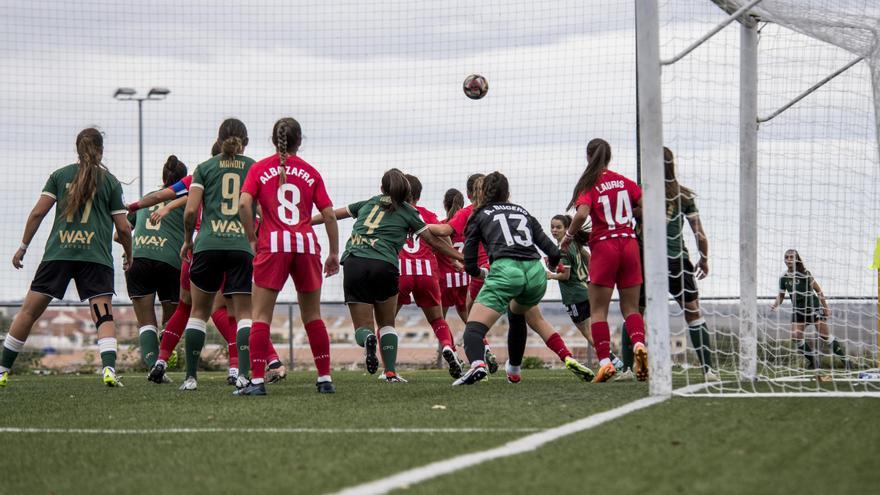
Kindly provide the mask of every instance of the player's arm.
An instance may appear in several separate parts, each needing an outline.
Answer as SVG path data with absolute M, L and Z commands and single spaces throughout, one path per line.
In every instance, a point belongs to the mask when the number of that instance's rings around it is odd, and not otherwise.
M 56 200 L 55 197 L 42 193 L 29 215 L 26 222 L 21 244 L 13 258 L 12 263 L 15 268 L 19 269 L 23 267 L 22 261 L 30 243 L 35 235 L 45 217 L 55 204 Z
M 447 242 L 442 241 L 443 238 L 437 237 L 427 225 L 418 235 L 424 240 L 438 253 L 456 261 L 463 261 L 464 259 L 461 253 L 456 250 L 448 240 L 448 238 L 445 238 Z
M 157 209 L 151 214 L 150 221 L 154 224 L 160 223 L 159 222 L 174 210 L 185 206 L 187 202 L 187 196 L 181 196 Z
M 112 216 L 115 228 L 115 235 L 119 242 L 122 246 L 124 251 L 123 268 L 126 272 L 131 265 L 133 259 L 132 254 L 132 240 L 131 225 L 124 213 L 119 213 Z
M 440 237 L 450 237 L 455 232 L 453 228 L 449 225 L 444 223 L 438 224 L 431 224 L 429 227 L 431 231 L 435 236 Z
M 709 274 L 708 259 L 708 250 L 709 252 L 708 240 L 698 214 L 695 213 L 687 216 L 688 221 L 694 234 L 700 257 L 697 268 L 697 271 L 696 275 L 698 279 L 703 279 Z
M 324 272 L 326 278 L 339 273 L 339 234 L 337 218 L 337 213 L 339 209 L 334 210 L 331 205 L 322 209 L 320 213 L 327 233 L 330 252 L 324 264 Z
M 184 259 L 188 259 L 192 248 L 192 240 L 198 213 L 201 206 L 204 192 L 202 187 L 191 187 L 187 200 L 183 216 L 184 230 L 184 240 L 180 255 Z
M 348 209 L 349 208 L 337 208 L 333 210 L 333 216 L 334 220 L 344 219 L 351 218 L 352 216 Z M 320 225 L 325 224 L 326 218 L 323 211 L 313 216 L 311 220 L 311 225 Z
M 570 279 L 571 270 L 571 266 L 563 264 L 563 269 L 555 273 L 551 272 L 548 272 L 547 277 L 548 279 L 553 280 L 562 281 L 566 281 Z
M 816 280 L 812 278 L 811 286 L 812 290 L 814 290 L 818 296 L 821 304 L 825 312 L 826 316 L 831 316 L 831 311 L 829 307 L 825 296 L 820 286 Z
M 770 307 L 771 311 L 775 311 L 780 306 L 783 301 L 786 294 L 786 291 L 783 285 L 783 282 L 781 278 L 780 282 L 780 286 L 776 298 L 773 303 L 771 303 Z
M 250 243 L 253 250 L 256 251 L 255 246 L 257 240 L 254 219 L 254 197 L 249 193 L 243 191 L 240 193 L 239 214 L 239 218 L 249 243 Z
M 559 248 L 563 251 L 567 250 L 574 237 L 574 233 L 576 233 L 582 228 L 588 217 L 590 212 L 589 204 L 581 204 L 576 207 L 576 211 L 571 224 L 567 230 Z M 641 202 L 639 201 L 639 206 L 641 206 Z
M 138 209 L 151 207 L 157 204 L 175 199 L 178 195 L 173 188 L 169 187 L 149 194 L 139 200 L 128 205 L 128 210 L 132 212 L 137 211 Z

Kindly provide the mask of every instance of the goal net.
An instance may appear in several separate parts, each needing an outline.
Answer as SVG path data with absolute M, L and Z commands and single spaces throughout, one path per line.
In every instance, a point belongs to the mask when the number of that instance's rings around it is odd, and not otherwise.
M 744 52 L 750 48 L 741 23 L 733 22 L 683 58 L 662 68 L 663 127 L 664 143 L 674 152 L 678 183 L 695 191 L 700 221 L 709 239 L 709 275 L 698 282 L 703 317 L 709 330 L 709 342 L 703 342 L 684 319 L 688 310 L 671 305 L 678 318 L 670 326 L 674 391 L 684 394 L 880 393 L 877 377 L 877 272 L 870 269 L 880 223 L 877 108 L 880 103 L 880 52 L 876 43 L 880 20 L 880 8 L 863 1 L 829 0 L 764 0 L 749 10 L 757 43 L 757 120 L 757 183 L 742 183 L 741 169 L 747 161 L 739 115 L 743 104 L 741 72 L 750 69 Z M 693 2 L 674 0 L 659 2 L 660 58 L 670 60 L 750 1 L 738 0 Z M 701 257 L 687 217 L 690 195 L 678 191 L 666 212 L 684 224 L 682 238 L 694 266 Z M 756 259 L 743 259 L 741 246 L 750 230 L 757 230 Z M 718 382 L 707 381 L 695 346 L 706 350 Z M 757 187 L 756 204 L 741 203 L 741 188 Z M 796 250 L 802 262 L 790 271 L 785 261 L 788 250 Z M 757 223 L 743 222 L 742 211 L 755 207 Z M 755 284 L 741 276 L 743 266 L 754 266 Z M 755 331 L 756 346 L 748 346 L 750 322 Z M 670 262 L 682 263 L 683 254 L 670 252 Z M 772 309 L 781 290 L 785 296 L 780 308 Z M 742 298 L 742 287 L 754 293 Z

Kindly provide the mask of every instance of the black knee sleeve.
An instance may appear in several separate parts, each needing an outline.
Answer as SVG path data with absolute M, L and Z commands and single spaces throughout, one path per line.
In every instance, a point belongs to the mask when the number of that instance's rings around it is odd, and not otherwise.
M 527 328 L 525 315 L 518 315 L 508 311 L 508 320 L 509 324 L 508 337 L 508 345 L 509 361 L 512 366 L 520 366 L 524 355 L 527 337 Z
M 484 359 L 484 345 L 483 341 L 490 328 L 484 324 L 470 320 L 466 325 L 463 338 L 464 342 L 466 356 L 471 363 L 475 361 Z
M 97 303 L 92 305 L 95 314 L 96 320 L 95 324 L 97 330 L 103 324 L 108 322 L 112 322 L 114 319 L 108 304 L 104 304 L 104 313 L 102 314 Z

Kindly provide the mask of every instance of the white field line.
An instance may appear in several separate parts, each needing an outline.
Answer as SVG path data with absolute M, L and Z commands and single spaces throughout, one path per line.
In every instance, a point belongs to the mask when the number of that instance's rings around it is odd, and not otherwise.
M 526 436 L 492 449 L 463 455 L 450 459 L 436 462 L 420 467 L 408 470 L 382 479 L 344 489 L 336 495 L 376 495 L 385 494 L 393 490 L 406 488 L 418 483 L 492 460 L 511 456 L 535 450 L 544 445 L 560 438 L 592 428 L 630 413 L 660 403 L 669 397 L 648 397 L 624 405 L 611 410 L 589 416 L 582 419 Z
M 738 392 L 716 393 L 691 393 L 686 395 L 686 397 L 703 398 L 746 398 L 769 397 L 780 399 L 793 398 L 880 398 L 880 391 L 876 392 L 830 392 L 778 392 L 774 393 Z
M 170 428 L 148 429 L 101 429 L 79 428 L 42 428 L 20 427 L 0 427 L 0 434 L 7 433 L 43 433 L 66 434 L 107 435 L 141 435 L 187 433 L 258 433 L 283 434 L 287 433 L 302 434 L 355 434 L 359 433 L 372 434 L 437 434 L 460 433 L 531 433 L 543 430 L 536 428 Z

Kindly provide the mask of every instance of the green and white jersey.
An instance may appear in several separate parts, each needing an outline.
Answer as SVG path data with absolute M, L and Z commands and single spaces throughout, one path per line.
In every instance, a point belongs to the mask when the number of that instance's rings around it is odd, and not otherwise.
M 190 188 L 202 188 L 204 192 L 200 230 L 194 243 L 193 253 L 210 250 L 243 251 L 253 254 L 239 217 L 239 200 L 241 188 L 249 169 L 254 162 L 251 158 L 241 155 L 230 158 L 220 154 L 198 165 L 195 170 Z
M 784 295 L 790 294 L 793 307 L 793 311 L 800 313 L 810 313 L 821 307 L 820 300 L 817 293 L 812 288 L 814 279 L 810 273 L 790 272 L 786 271 L 780 278 L 779 283 L 779 292 Z
M 427 226 L 416 209 L 407 203 L 393 211 L 388 209 L 391 203 L 389 196 L 378 195 L 367 200 L 351 204 L 346 207 L 351 217 L 356 219 L 352 232 L 342 257 L 342 263 L 351 255 L 359 257 L 385 261 L 397 267 L 399 253 L 405 242 L 408 234 L 418 235 L 425 230 Z
M 569 246 L 568 251 L 562 252 L 561 263 L 565 266 L 570 267 L 570 276 L 568 280 L 560 280 L 559 285 L 563 304 L 568 306 L 582 302 L 588 299 L 588 290 L 587 286 L 589 278 L 587 265 L 583 257 L 580 252 L 581 248 L 573 241 Z
M 676 258 L 689 259 L 689 254 L 685 245 L 683 234 L 683 227 L 685 218 L 691 218 L 700 215 L 693 197 L 688 197 L 683 194 L 678 199 L 671 201 L 667 201 L 666 205 L 667 247 L 667 256 L 670 258 Z
M 141 209 L 134 213 L 130 213 L 128 217 L 130 223 L 134 226 L 133 235 L 133 257 L 149 259 L 166 263 L 178 269 L 181 267 L 180 252 L 183 242 L 184 233 L 183 222 L 183 208 L 177 208 L 155 224 L 150 220 L 151 214 L 169 202 L 163 202 L 147 209 Z
M 117 178 L 107 171 L 102 169 L 96 193 L 84 206 L 80 211 L 70 216 L 64 215 L 69 186 L 74 180 L 79 168 L 79 164 L 70 164 L 51 173 L 41 193 L 56 200 L 55 215 L 51 233 L 48 239 L 42 261 L 81 261 L 99 263 L 113 268 L 112 252 L 113 215 L 127 213 L 121 185 Z

